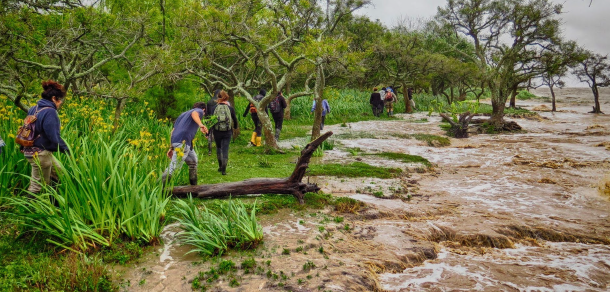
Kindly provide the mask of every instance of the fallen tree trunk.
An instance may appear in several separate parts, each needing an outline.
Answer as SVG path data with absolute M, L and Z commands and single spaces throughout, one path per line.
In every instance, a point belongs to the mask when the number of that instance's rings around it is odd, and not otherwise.
M 334 133 L 328 132 L 310 143 L 301 151 L 301 155 L 297 161 L 295 169 L 290 177 L 285 179 L 267 178 L 262 178 L 252 179 L 236 182 L 206 185 L 188 186 L 177 186 L 172 189 L 173 196 L 178 197 L 186 197 L 191 193 L 194 197 L 203 198 L 214 198 L 230 196 L 240 196 L 252 194 L 291 194 L 295 196 L 301 205 L 304 203 L 304 194 L 308 192 L 316 192 L 321 189 L 315 184 L 303 183 L 302 179 L 305 174 L 312 155 L 317 148 L 328 138 Z

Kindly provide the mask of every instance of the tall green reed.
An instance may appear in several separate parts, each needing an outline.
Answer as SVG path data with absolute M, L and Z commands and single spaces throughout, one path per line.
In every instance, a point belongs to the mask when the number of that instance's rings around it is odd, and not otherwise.
M 186 200 L 177 201 L 175 205 L 176 219 L 180 224 L 183 230 L 179 235 L 183 243 L 191 245 L 194 247 L 190 252 L 197 252 L 207 256 L 222 254 L 231 248 L 235 248 L 246 249 L 256 247 L 263 239 L 263 234 L 262 227 L 258 222 L 255 215 L 256 203 L 249 213 L 245 206 L 241 201 L 235 200 L 231 200 L 221 203 L 218 214 L 206 208 L 201 210 L 194 204 L 192 196 Z

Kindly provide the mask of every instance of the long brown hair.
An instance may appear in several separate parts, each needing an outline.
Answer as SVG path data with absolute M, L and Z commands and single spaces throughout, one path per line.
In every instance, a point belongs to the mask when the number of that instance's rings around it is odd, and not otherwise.
M 229 100 L 229 96 L 227 92 L 223 90 L 221 90 L 216 101 L 217 103 L 226 102 Z

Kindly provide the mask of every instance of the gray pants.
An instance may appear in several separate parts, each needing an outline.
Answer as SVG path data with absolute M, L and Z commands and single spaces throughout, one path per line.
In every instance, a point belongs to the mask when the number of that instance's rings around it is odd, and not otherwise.
M 183 163 L 187 163 L 189 170 L 189 179 L 191 184 L 193 185 L 197 184 L 197 169 L 198 159 L 196 154 L 194 150 L 190 146 L 180 143 L 173 143 L 172 146 L 174 149 L 170 164 L 166 169 L 162 175 L 162 181 L 166 182 L 168 176 L 171 177 L 176 169 L 180 169 Z
M 28 191 L 35 193 L 40 192 L 42 188 L 41 184 L 49 184 L 51 181 L 51 176 L 52 174 L 56 176 L 56 168 L 57 170 L 61 169 L 60 164 L 50 151 L 45 150 L 38 153 L 33 157 L 26 157 L 32 168 L 30 184 Z

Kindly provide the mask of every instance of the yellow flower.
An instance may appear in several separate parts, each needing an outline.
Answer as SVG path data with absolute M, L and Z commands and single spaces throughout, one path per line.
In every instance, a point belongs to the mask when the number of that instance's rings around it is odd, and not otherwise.
M 8 134 L 8 138 L 11 138 L 12 139 L 16 137 L 12 134 Z

